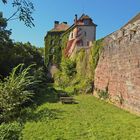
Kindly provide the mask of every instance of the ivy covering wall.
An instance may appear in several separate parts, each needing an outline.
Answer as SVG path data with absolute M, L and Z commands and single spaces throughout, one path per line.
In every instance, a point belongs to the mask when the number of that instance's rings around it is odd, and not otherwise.
M 61 61 L 62 54 L 61 47 L 61 35 L 65 32 L 61 31 L 63 32 L 48 32 L 48 33 L 45 38 L 45 56 L 44 61 L 46 66 L 48 66 L 50 64 L 54 64 L 59 65 Z
M 60 65 L 60 70 L 55 75 L 55 83 L 57 87 L 61 87 L 64 90 L 68 92 L 73 94 L 86 93 L 91 93 L 93 89 L 94 78 L 94 74 L 96 67 L 98 63 L 99 58 L 102 48 L 102 40 L 99 40 L 94 42 L 92 47 L 90 49 L 86 49 L 82 48 L 79 50 L 75 50 L 72 56 L 73 57 L 67 58 L 63 56 Z
M 92 54 L 93 68 L 93 75 L 94 77 L 96 67 L 97 67 L 98 62 L 101 52 L 102 54 L 103 44 L 103 39 L 100 39 L 94 42 L 93 43 L 93 47 L 90 49 L 92 49 L 92 53 L 91 56 Z

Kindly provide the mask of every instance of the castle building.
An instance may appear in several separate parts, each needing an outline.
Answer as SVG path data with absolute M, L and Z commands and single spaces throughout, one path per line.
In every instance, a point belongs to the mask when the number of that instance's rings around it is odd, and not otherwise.
M 69 28 L 69 24 L 68 26 L 67 22 L 65 22 L 59 23 L 59 21 L 55 21 L 54 23 L 54 27 L 49 31 L 47 33 L 44 39 L 45 43 L 45 65 L 51 65 L 55 63 L 56 64 L 58 64 L 61 59 L 60 60 L 61 54 L 61 35 Z
M 64 47 L 63 45 L 64 51 L 64 53 L 66 57 L 70 57 L 75 48 L 88 48 L 91 46 L 92 42 L 96 40 L 96 26 L 97 26 L 93 21 L 88 15 L 82 14 L 82 15 L 79 19 L 76 14 L 75 17 L 73 25 L 69 27 L 69 26 L 66 21 L 59 24 L 59 21 L 55 21 L 54 24 L 54 28 L 47 32 L 47 34 L 45 37 L 45 64 L 49 65 L 46 63 L 48 62 L 54 64 L 59 64 L 60 59 L 61 61 L 61 56 L 57 55 L 59 54 L 62 55 L 62 46 L 61 41 L 63 37 L 67 34 L 68 34 L 67 42 L 66 43 Z
M 68 29 L 66 30 L 70 30 L 71 29 L 69 36 L 68 43 L 67 41 L 67 46 L 65 50 L 65 54 L 66 56 L 70 56 L 75 48 L 75 47 L 80 48 L 89 48 L 91 46 L 92 42 L 96 40 L 96 26 L 97 26 L 93 21 L 88 15 L 83 14 L 79 19 L 78 19 L 77 15 L 75 15 L 74 24 Z

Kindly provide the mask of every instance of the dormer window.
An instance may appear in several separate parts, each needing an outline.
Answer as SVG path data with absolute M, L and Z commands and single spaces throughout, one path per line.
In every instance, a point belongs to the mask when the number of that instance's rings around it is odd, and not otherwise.
M 90 20 L 89 19 L 85 19 L 83 20 L 84 24 L 85 25 L 89 25 L 90 24 Z

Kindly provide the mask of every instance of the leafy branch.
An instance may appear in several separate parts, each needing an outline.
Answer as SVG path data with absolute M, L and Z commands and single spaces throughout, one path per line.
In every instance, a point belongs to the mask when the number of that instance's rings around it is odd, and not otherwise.
M 19 19 L 19 20 L 24 22 L 27 27 L 31 27 L 35 26 L 33 22 L 34 21 L 34 17 L 33 19 L 32 15 L 35 9 L 34 10 L 34 6 L 33 3 L 29 0 L 13 0 L 12 5 L 12 6 L 16 8 L 16 10 L 7 20 L 7 21 L 12 20 Z M 8 3 L 8 0 L 2 0 L 3 3 L 6 4 Z

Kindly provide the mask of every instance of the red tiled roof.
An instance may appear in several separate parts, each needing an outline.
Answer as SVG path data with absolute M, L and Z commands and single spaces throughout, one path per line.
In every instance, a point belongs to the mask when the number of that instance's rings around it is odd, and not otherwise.
M 68 29 L 69 27 L 69 25 L 64 23 L 60 23 L 62 24 L 59 24 L 54 28 L 50 30 L 52 32 L 55 31 L 53 32 L 58 31 L 64 31 Z

